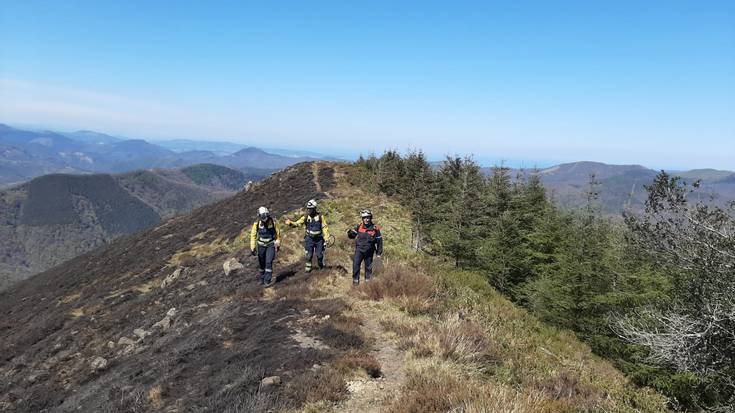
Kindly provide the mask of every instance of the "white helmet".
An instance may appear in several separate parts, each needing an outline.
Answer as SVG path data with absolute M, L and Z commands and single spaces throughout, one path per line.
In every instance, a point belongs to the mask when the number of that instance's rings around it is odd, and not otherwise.
M 372 214 L 370 210 L 366 209 L 364 210 L 362 210 L 360 214 L 361 218 L 372 218 Z
M 258 210 L 258 214 L 261 220 L 263 220 L 267 219 L 270 215 L 268 208 L 261 206 Z
M 313 199 L 311 199 L 306 203 L 306 207 L 307 209 L 312 208 L 316 208 L 317 206 L 317 201 Z

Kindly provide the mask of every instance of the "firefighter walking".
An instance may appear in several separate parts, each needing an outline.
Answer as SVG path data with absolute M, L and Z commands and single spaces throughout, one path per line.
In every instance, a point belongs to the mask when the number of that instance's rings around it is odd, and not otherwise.
M 306 255 L 305 271 L 308 273 L 312 271 L 313 263 L 313 256 L 316 255 L 317 260 L 317 264 L 320 269 L 324 268 L 324 254 L 326 246 L 325 241 L 330 238 L 329 228 L 325 218 L 317 209 L 318 204 L 314 199 L 307 201 L 306 208 L 306 214 L 295 221 L 285 220 L 286 225 L 294 227 L 305 226 L 304 246 Z
M 258 218 L 252 225 L 250 236 L 250 243 L 251 255 L 258 255 L 259 273 L 259 280 L 260 284 L 268 287 L 275 283 L 272 277 L 273 271 L 273 263 L 276 253 L 280 246 L 280 231 L 277 224 L 266 207 L 260 207 L 258 210 Z

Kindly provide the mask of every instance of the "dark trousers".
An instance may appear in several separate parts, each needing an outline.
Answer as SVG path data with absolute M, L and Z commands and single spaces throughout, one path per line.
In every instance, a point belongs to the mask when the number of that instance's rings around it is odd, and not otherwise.
M 372 274 L 372 266 L 373 262 L 374 250 L 362 251 L 356 248 L 353 261 L 353 281 L 359 282 L 360 276 L 360 268 L 363 261 L 364 261 L 365 271 L 365 279 L 366 281 L 370 279 Z
M 272 242 L 270 245 L 264 246 L 258 245 L 257 250 L 259 266 L 260 281 L 267 283 L 271 281 L 272 277 L 273 267 L 273 263 L 275 256 L 275 246 Z
M 325 241 L 323 237 L 314 238 L 306 236 L 304 240 L 305 249 L 306 253 L 306 271 L 311 271 L 312 265 L 312 261 L 314 253 L 316 253 L 319 268 L 324 268 L 324 249 Z

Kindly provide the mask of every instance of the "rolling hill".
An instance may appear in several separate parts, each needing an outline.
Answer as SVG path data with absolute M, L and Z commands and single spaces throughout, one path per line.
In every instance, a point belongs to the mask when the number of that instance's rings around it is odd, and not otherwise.
M 596 162 L 583 161 L 563 164 L 535 171 L 510 170 L 511 177 L 521 173 L 529 174 L 538 173 L 549 194 L 560 207 L 567 208 L 579 208 L 585 204 L 589 188 L 590 176 L 593 173 L 598 184 L 599 202 L 602 212 L 611 215 L 618 215 L 627 207 L 641 210 L 646 197 L 645 185 L 649 185 L 658 172 L 640 165 L 613 165 Z M 705 169 L 686 171 L 666 171 L 673 175 L 680 176 L 687 182 L 701 181 L 702 193 L 713 198 L 721 205 L 735 200 L 735 172 Z M 486 174 L 492 174 L 492 168 L 483 168 Z
M 121 236 L 133 233 L 173 216 L 229 196 L 240 190 L 247 181 L 257 181 L 269 175 L 270 171 L 252 171 L 248 174 L 221 166 L 204 164 L 176 170 L 145 170 L 116 175 L 99 174 L 77 175 L 55 174 L 38 177 L 25 184 L 0 192 L 0 239 L 0 290 L 19 280 L 44 270 Z
M 42 175 L 53 173 L 121 173 L 140 169 L 161 168 L 181 168 L 192 165 L 205 163 L 231 167 L 248 173 L 253 170 L 275 170 L 304 161 L 316 159 L 312 157 L 277 155 L 244 145 L 213 142 L 201 142 L 186 140 L 163 141 L 160 145 L 140 139 L 129 139 L 116 137 L 97 132 L 84 130 L 66 133 L 20 130 L 0 123 L 0 187 L 12 186 Z

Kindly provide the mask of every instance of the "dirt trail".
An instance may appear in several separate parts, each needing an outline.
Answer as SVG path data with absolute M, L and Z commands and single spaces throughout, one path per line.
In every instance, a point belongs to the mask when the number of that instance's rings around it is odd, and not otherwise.
M 320 193 L 324 193 L 329 199 L 333 196 L 328 192 L 324 192 L 322 188 L 321 182 L 319 176 L 321 167 L 319 162 L 313 162 L 311 166 L 312 166 L 312 168 L 313 182 L 316 188 L 316 191 Z
M 405 353 L 398 349 L 394 339 L 388 336 L 383 330 L 376 319 L 368 316 L 364 320 L 363 331 L 368 335 L 373 337 L 374 347 L 372 354 L 381 365 L 382 377 L 376 379 L 370 378 L 361 378 L 348 381 L 348 388 L 350 392 L 350 397 L 336 408 L 335 412 L 341 413 L 360 412 L 373 412 L 377 413 L 386 411 L 388 405 L 399 392 L 402 385 L 406 378 L 404 366 Z M 364 310 L 366 314 L 370 315 L 371 309 L 366 306 L 363 310 L 359 304 L 360 311 Z

